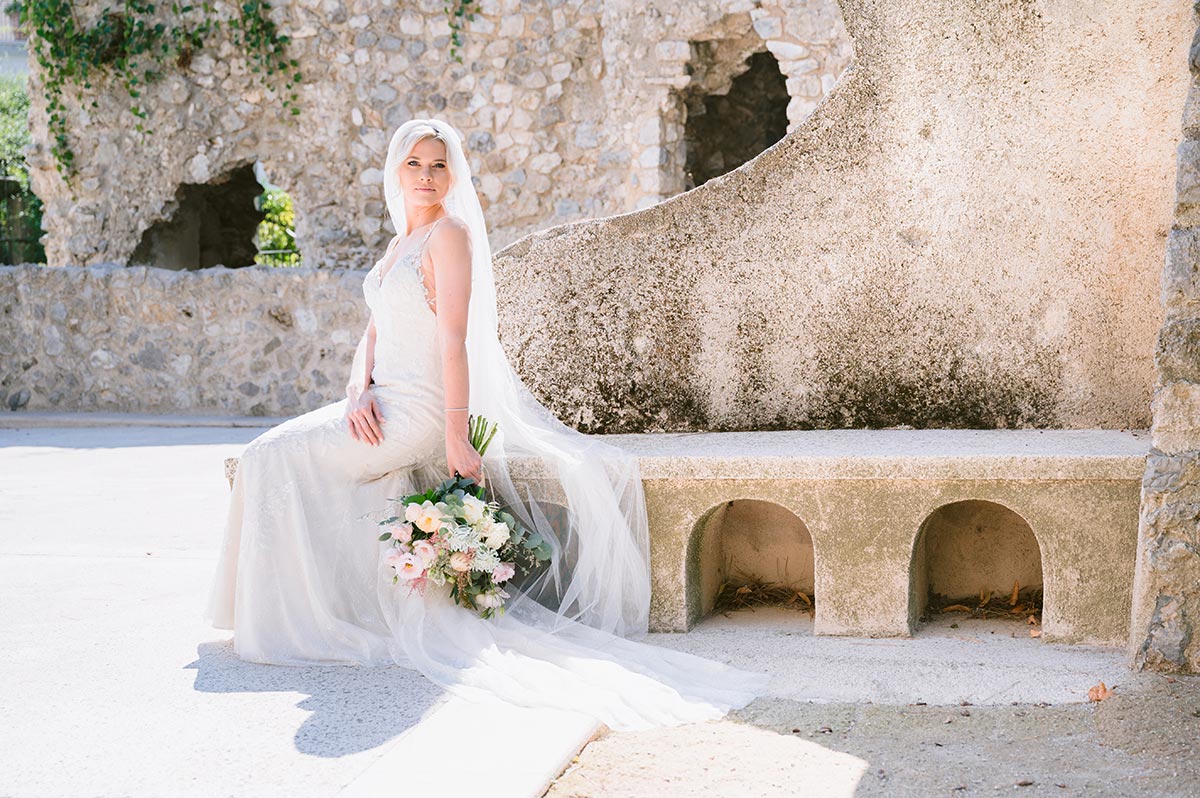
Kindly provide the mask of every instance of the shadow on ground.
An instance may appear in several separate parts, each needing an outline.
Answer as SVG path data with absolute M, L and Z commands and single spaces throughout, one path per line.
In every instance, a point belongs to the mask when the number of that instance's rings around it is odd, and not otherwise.
M 310 713 L 295 734 L 295 748 L 301 753 L 321 757 L 338 757 L 378 748 L 418 723 L 441 700 L 442 692 L 417 672 L 400 667 L 316 666 L 301 667 L 254 664 L 237 658 L 231 640 L 200 644 L 198 658 L 185 667 L 196 671 L 194 690 L 207 693 L 241 693 L 290 692 L 307 695 L 296 705 Z
M 709 798 L 753 794 L 758 798 L 779 798 L 801 794 L 863 798 L 869 796 L 994 795 L 1003 790 L 1022 796 L 1087 796 L 1178 798 L 1200 795 L 1200 677 L 1161 679 L 1124 693 L 1119 685 L 1114 696 L 1099 704 L 976 706 L 890 706 L 866 704 L 819 704 L 769 698 L 756 701 L 722 722 L 624 734 L 610 733 L 589 745 L 546 794 L 548 798 L 581 798 L 600 794 L 612 798 L 672 798 L 702 794 Z

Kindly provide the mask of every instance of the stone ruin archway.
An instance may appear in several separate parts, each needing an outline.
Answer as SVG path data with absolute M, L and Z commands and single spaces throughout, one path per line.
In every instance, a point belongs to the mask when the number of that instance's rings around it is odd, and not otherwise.
M 722 93 L 707 94 L 696 91 L 685 95 L 687 110 L 684 128 L 685 164 L 684 189 L 688 190 L 741 165 L 783 138 L 787 131 L 789 97 L 786 80 L 775 57 L 768 50 L 752 54 L 746 61 L 746 70 L 732 80 Z M 701 53 L 714 50 L 703 41 L 694 48 Z
M 166 218 L 147 229 L 129 260 L 130 265 L 150 265 L 173 270 L 193 270 L 214 266 L 241 267 L 253 265 L 258 251 L 254 235 L 265 214 L 256 207 L 255 198 L 264 193 L 252 164 L 242 164 L 203 184 L 183 183 L 177 190 L 174 198 L 165 208 Z

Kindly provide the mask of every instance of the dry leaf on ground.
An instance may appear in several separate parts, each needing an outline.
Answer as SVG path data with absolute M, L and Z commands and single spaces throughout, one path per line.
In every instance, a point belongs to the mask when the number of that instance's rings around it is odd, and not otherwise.
M 1088 691 L 1088 698 L 1089 702 L 1100 702 L 1110 697 L 1115 694 L 1114 690 L 1107 687 L 1102 680 L 1099 684 L 1092 687 Z
M 1031 638 L 1040 638 L 1042 634 L 1042 629 L 1032 628 L 1028 631 Z

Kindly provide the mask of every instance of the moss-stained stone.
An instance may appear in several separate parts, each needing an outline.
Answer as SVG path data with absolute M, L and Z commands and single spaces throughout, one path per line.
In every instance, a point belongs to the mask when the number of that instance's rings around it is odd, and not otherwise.
M 497 254 L 502 326 L 532 390 L 561 417 L 587 431 L 731 430 L 909 425 L 916 427 L 1145 427 L 1149 421 L 1155 335 L 1163 318 L 1157 268 L 1171 221 L 1180 113 L 1188 86 L 1189 9 L 1148 2 L 1121 3 L 1094 20 L 1079 16 L 1076 4 L 930 0 L 847 1 L 841 4 L 857 57 L 825 101 L 785 138 L 737 170 L 646 210 L 537 232 Z M 1113 86 L 1129 84 L 1147 98 L 1135 107 L 1113 102 Z

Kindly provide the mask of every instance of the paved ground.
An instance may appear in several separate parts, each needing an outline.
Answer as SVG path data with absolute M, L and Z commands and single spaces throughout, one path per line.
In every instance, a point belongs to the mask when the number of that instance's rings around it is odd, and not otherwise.
M 157 427 L 70 427 L 68 419 L 53 428 L 0 429 L 0 796 L 369 795 L 432 762 L 460 778 L 461 794 L 505 795 L 482 769 L 462 769 L 463 738 L 451 721 L 475 710 L 453 705 L 420 676 L 398 668 L 286 668 L 245 664 L 232 655 L 227 633 L 207 628 L 199 617 L 215 561 L 228 492 L 220 463 L 261 431 L 255 428 L 191 427 L 179 420 Z M 1200 683 L 1127 672 L 1116 649 L 1044 645 L 1013 624 L 970 624 L 929 630 L 911 641 L 814 638 L 805 616 L 777 611 L 711 619 L 690 635 L 654 635 L 656 642 L 772 672 L 772 694 L 719 723 L 599 737 L 551 786 L 548 796 L 968 795 L 1010 790 L 1022 795 L 1200 795 Z M 569 719 L 530 715 L 508 725 L 542 758 L 524 761 L 528 784 L 546 783 L 585 730 Z M 1101 679 L 1117 686 L 1116 696 L 1099 705 L 1083 703 L 1087 688 Z

